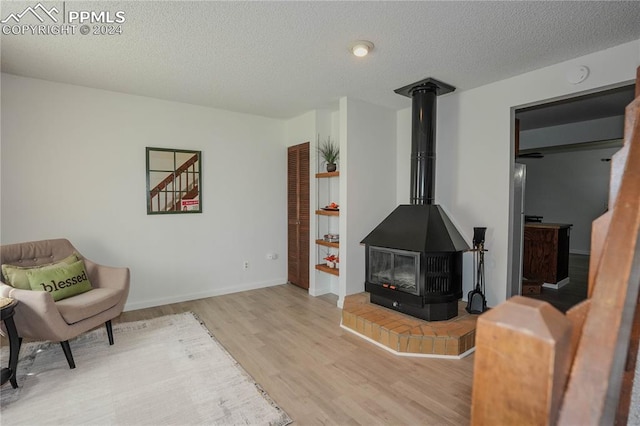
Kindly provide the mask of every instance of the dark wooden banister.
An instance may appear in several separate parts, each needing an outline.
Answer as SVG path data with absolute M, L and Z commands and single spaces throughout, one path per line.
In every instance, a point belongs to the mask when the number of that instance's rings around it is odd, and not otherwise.
M 625 110 L 625 139 L 623 148 L 613 156 L 610 184 L 609 211 L 593 222 L 588 299 L 567 312 L 566 317 L 545 302 L 516 296 L 478 317 L 471 416 L 474 425 L 530 424 L 590 425 L 624 423 L 628 415 L 630 390 L 633 385 L 633 369 L 637 355 L 640 315 L 638 307 L 640 275 L 640 66 L 637 71 L 636 98 Z
M 170 183 L 174 181 L 174 179 L 182 174 L 187 171 L 189 167 L 196 163 L 198 159 L 198 155 L 196 154 L 185 162 L 176 170 L 175 174 L 171 174 L 164 179 L 159 183 L 152 189 L 150 190 L 151 198 L 155 196 Z

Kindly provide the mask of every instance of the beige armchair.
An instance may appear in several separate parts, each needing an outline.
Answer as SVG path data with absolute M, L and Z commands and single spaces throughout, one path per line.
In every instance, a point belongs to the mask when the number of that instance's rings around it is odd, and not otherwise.
M 83 257 L 67 239 L 53 239 L 0 246 L 0 263 L 27 267 L 38 266 L 62 260 L 75 252 L 84 262 L 86 271 L 93 290 L 55 302 L 51 294 L 45 291 L 22 290 L 0 282 L 0 296 L 9 297 L 20 301 L 15 310 L 14 320 L 20 338 L 60 342 L 71 370 L 75 365 L 68 340 L 105 323 L 110 345 L 113 345 L 112 319 L 120 315 L 126 302 L 129 290 L 130 273 L 128 268 L 116 268 L 99 265 Z M 0 329 L 1 333 L 6 336 L 6 330 Z

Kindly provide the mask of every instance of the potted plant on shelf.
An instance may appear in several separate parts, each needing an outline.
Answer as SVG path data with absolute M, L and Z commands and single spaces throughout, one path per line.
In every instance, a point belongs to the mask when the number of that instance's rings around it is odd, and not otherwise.
M 326 168 L 327 172 L 332 172 L 336 170 L 337 166 L 337 162 L 339 158 L 339 145 L 328 137 L 326 141 L 318 144 L 318 152 L 326 164 Z M 319 141 L 319 135 L 318 138 Z

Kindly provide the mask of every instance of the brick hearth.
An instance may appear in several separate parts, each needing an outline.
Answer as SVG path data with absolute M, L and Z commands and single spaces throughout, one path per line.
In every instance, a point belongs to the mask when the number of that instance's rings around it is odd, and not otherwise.
M 461 358 L 471 353 L 475 346 L 475 330 L 478 315 L 471 315 L 465 311 L 466 303 L 460 301 L 458 307 L 458 316 L 446 321 L 426 321 L 413 317 L 370 303 L 368 293 L 359 293 L 345 298 L 342 314 L 342 326 L 350 331 L 367 338 L 401 355 L 414 356 L 451 357 Z

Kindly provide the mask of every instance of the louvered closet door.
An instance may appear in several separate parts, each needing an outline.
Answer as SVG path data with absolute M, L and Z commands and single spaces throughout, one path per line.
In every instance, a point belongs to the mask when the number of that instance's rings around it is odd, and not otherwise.
M 288 148 L 288 277 L 288 281 L 300 287 L 309 289 L 309 228 L 310 214 L 309 210 L 310 198 L 309 178 L 310 180 L 309 158 L 310 142 Z

